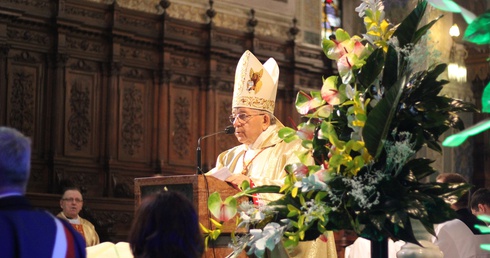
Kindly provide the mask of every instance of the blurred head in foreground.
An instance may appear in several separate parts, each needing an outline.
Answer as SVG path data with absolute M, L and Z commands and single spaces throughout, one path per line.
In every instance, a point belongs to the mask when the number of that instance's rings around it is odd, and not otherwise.
M 193 258 L 201 257 L 204 250 L 203 238 L 199 226 L 197 213 L 192 204 L 187 198 L 178 192 L 165 191 L 150 196 L 144 199 L 136 214 L 129 236 L 129 241 L 134 258 L 151 258 L 170 257 Z
M 29 181 L 30 169 L 31 147 L 31 140 L 15 129 L 7 127 L 0 127 L 0 194 L 24 194 L 26 190 L 28 179 Z

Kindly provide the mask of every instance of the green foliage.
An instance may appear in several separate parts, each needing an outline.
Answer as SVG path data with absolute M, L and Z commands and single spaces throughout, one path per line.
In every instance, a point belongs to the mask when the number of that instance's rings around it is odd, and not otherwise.
M 383 148 L 384 140 L 393 129 L 392 125 L 392 121 L 398 110 L 398 104 L 404 88 L 406 80 L 404 77 L 403 79 L 396 82 L 394 86 L 390 88 L 381 100 L 371 111 L 368 116 L 363 132 L 363 137 L 367 148 L 370 154 L 376 158 L 380 155 Z
M 477 44 L 482 45 L 486 44 L 490 44 L 490 33 L 489 29 L 490 23 L 490 10 L 487 10 L 486 12 L 476 18 L 467 28 L 463 37 L 463 40 Z
M 284 193 L 283 197 L 266 205 L 275 212 L 257 225 L 261 227 L 276 222 L 286 227 L 283 237 L 285 246 L 294 246 L 300 241 L 315 239 L 327 230 L 352 229 L 360 236 L 377 241 L 387 238 L 419 244 L 412 231 L 411 219 L 418 220 L 430 233 L 434 234 L 432 225 L 455 218 L 455 213 L 446 202 L 449 197 L 460 196 L 470 188 L 467 184 L 451 184 L 427 183 L 425 178 L 437 172 L 430 164 L 434 161 L 424 158 L 415 158 L 415 153 L 425 146 L 441 153 L 439 137 L 450 128 L 461 130 L 464 126 L 457 113 L 477 111 L 473 105 L 440 94 L 447 81 L 438 78 L 447 69 L 445 64 L 432 65 L 425 69 L 413 63 L 417 45 L 428 31 L 439 18 L 421 25 L 427 5 L 426 1 L 420 1 L 415 9 L 397 26 L 390 25 L 384 18 L 382 5 L 369 6 L 370 1 L 364 1 L 364 21 L 367 32 L 363 38 L 352 36 L 342 30 L 336 30 L 336 40 L 323 40 L 323 51 L 327 57 L 337 62 L 340 74 L 323 79 L 321 91 L 299 92 L 296 101 L 296 109 L 306 120 L 295 128 L 283 128 L 278 135 L 287 142 L 301 139 L 304 147 L 308 148 L 316 164 L 289 164 L 286 168 L 287 175 L 283 187 L 264 186 L 250 189 L 247 185 L 237 196 L 250 196 L 254 193 Z
M 388 237 L 418 244 L 413 234 L 410 219 L 417 219 L 433 234 L 432 224 L 455 218 L 454 212 L 444 200 L 449 196 L 459 196 L 470 188 L 466 185 L 450 186 L 446 184 L 424 183 L 425 178 L 437 172 L 431 165 L 433 161 L 423 158 L 414 158 L 412 154 L 404 155 L 406 148 L 414 153 L 424 146 L 441 152 L 439 137 L 450 128 L 460 129 L 464 128 L 458 112 L 476 112 L 475 106 L 463 101 L 439 95 L 447 81 L 438 78 L 447 69 L 445 64 L 434 65 L 425 70 L 414 71 L 408 59 L 414 47 L 440 17 L 420 26 L 427 4 L 421 0 L 418 5 L 402 23 L 392 29 L 379 29 L 387 35 L 377 34 L 375 45 L 365 45 L 362 53 L 351 59 L 363 65 L 352 66 L 350 71 L 343 71 L 342 80 L 336 80 L 336 87 L 345 98 L 337 104 L 330 104 L 324 101 L 314 91 L 309 95 L 303 92 L 298 94 L 297 105 L 310 124 L 315 124 L 317 129 L 309 143 L 318 168 L 310 171 L 305 177 L 296 175 L 290 170 L 282 190 L 287 195 L 274 203 L 281 217 L 290 219 L 293 225 L 288 234 L 289 240 L 293 242 L 304 240 L 307 234 L 311 237 L 317 236 L 327 230 L 352 229 L 361 236 L 374 240 Z M 322 46 L 326 55 L 340 63 L 353 56 L 339 50 L 339 46 L 345 46 L 359 42 L 356 36 L 350 37 L 344 30 L 336 34 L 342 38 L 336 41 L 326 40 Z M 382 28 L 385 22 L 370 18 L 366 24 Z M 317 110 L 325 106 L 332 110 L 327 117 L 319 116 Z M 285 139 L 293 137 L 292 129 L 284 130 Z M 380 42 L 388 37 L 393 29 L 393 42 Z M 315 209 L 322 208 L 323 214 L 313 216 Z M 301 124 L 295 132 L 306 131 Z M 321 205 L 314 200 L 321 199 Z M 376 13 L 372 10 L 365 15 Z
M 427 1 L 420 1 L 416 8 L 403 20 L 396 30 L 393 36 L 397 38 L 400 46 L 403 47 L 410 43 L 416 44 L 421 37 L 425 33 L 428 28 L 423 31 L 419 32 L 418 31 L 419 24 L 423 17 L 427 6 Z M 423 27 L 426 28 L 426 26 Z
M 369 87 L 375 81 L 382 70 L 385 64 L 385 57 L 384 52 L 382 48 L 378 48 L 367 58 L 366 63 L 370 65 L 364 65 L 361 69 L 359 73 L 359 81 L 361 85 L 362 85 L 364 89 Z
M 483 90 L 482 98 L 481 103 L 482 101 L 482 112 L 486 113 L 490 113 L 490 81 L 485 87 L 484 92 Z

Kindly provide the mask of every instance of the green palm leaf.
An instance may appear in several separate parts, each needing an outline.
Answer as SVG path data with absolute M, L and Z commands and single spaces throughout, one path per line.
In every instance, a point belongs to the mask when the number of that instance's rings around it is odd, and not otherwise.
M 398 55 L 396 50 L 393 46 L 389 45 L 388 50 L 386 54 L 385 63 L 382 82 L 384 86 L 388 89 L 395 83 L 398 77 L 398 68 L 399 64 Z
M 374 81 L 380 73 L 382 71 L 384 64 L 384 53 L 382 48 L 378 48 L 368 57 L 366 61 L 366 65 L 363 66 L 359 74 L 359 79 L 360 83 L 365 87 L 363 88 L 368 88 Z
M 391 130 L 390 126 L 391 122 L 397 111 L 397 107 L 405 85 L 407 80 L 407 76 L 404 76 L 394 84 L 385 95 L 383 99 L 374 107 L 368 115 L 366 123 L 363 129 L 363 133 L 362 134 L 366 147 L 371 155 L 376 158 L 379 156 L 383 148 L 383 141 Z
M 407 43 L 413 43 L 417 37 L 415 36 L 417 31 L 418 26 L 424 14 L 426 9 L 427 3 L 426 1 L 420 1 L 417 6 L 402 22 L 398 27 L 393 36 L 398 38 L 399 43 L 400 47 L 404 47 Z M 417 35 L 420 39 L 421 36 L 418 32 Z

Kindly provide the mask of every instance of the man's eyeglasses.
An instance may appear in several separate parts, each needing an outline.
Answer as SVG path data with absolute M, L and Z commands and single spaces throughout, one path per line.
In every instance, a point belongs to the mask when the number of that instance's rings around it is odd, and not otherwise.
M 82 203 L 83 201 L 82 199 L 74 198 L 64 198 L 61 200 L 65 201 L 70 202 Z
M 256 116 L 265 115 L 263 114 L 254 114 L 250 115 L 243 113 L 239 113 L 241 114 L 231 115 L 230 114 L 229 119 L 232 125 L 237 118 L 240 123 L 247 123 L 252 117 Z

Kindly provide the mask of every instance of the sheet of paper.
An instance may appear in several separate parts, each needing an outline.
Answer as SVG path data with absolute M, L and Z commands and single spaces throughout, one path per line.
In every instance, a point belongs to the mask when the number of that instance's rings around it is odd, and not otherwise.
M 232 175 L 228 168 L 226 167 L 224 167 L 211 174 L 209 174 L 209 175 L 214 177 L 223 181 L 225 181 L 225 179 Z

